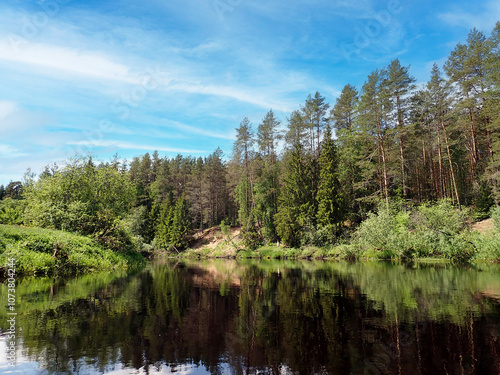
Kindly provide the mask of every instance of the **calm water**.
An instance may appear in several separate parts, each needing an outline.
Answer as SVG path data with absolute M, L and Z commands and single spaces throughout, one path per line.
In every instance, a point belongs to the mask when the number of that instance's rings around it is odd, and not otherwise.
M 17 366 L 9 368 L 6 358 L 5 333 L 0 338 L 0 373 L 39 374 L 207 374 L 500 374 L 500 265 L 460 268 L 450 266 L 404 265 L 377 263 L 242 261 L 213 261 L 209 262 L 172 262 L 156 263 L 131 273 L 113 273 L 85 276 L 69 280 L 39 279 L 17 280 Z M 6 290 L 2 285 L 0 327 L 7 329 Z

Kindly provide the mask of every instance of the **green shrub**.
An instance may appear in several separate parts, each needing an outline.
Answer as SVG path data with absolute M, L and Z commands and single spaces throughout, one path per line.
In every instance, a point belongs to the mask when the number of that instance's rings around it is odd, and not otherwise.
M 279 259 L 284 257 L 284 253 L 283 250 L 277 247 L 271 246 L 264 246 L 259 248 L 257 252 L 260 258 L 269 259 Z
M 255 222 L 255 219 L 251 216 L 241 230 L 241 236 L 244 246 L 250 250 L 255 250 L 259 247 L 263 245 L 264 240 Z
M 417 257 L 443 257 L 454 260 L 461 261 L 465 261 L 471 259 L 475 252 L 475 248 L 470 241 L 466 240 L 466 236 L 469 228 L 468 217 L 468 211 L 465 209 L 460 211 L 448 200 L 442 200 L 435 204 L 424 204 L 420 206 L 410 215 L 409 228 L 412 233 L 411 237 L 412 247 Z
M 424 204 L 418 207 L 416 211 L 413 212 L 410 218 L 410 228 L 419 231 L 429 231 L 447 233 L 445 234 L 452 235 L 457 234 L 468 228 L 468 210 L 464 209 L 461 211 L 454 207 L 449 200 L 442 200 L 435 204 Z
M 360 226 L 356 234 L 355 239 L 356 244 L 362 248 L 369 257 L 388 258 L 392 258 L 402 256 L 411 246 L 409 236 L 408 226 L 409 214 L 405 212 L 400 212 L 394 215 L 389 208 L 380 208 L 378 214 L 369 213 L 367 218 Z
M 12 224 L 19 225 L 23 224 L 24 220 L 23 216 L 24 210 L 26 206 L 26 201 L 19 199 L 7 198 L 0 201 L 0 224 Z
M 494 206 L 490 211 L 491 218 L 493 218 L 495 230 L 498 232 L 500 232 L 500 206 Z

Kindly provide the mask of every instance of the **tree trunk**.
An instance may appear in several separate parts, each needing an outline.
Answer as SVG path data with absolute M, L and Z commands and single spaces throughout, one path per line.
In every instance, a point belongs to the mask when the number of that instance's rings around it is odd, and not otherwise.
M 456 181 L 451 155 L 448 139 L 445 125 L 443 120 L 442 118 L 441 123 L 441 124 L 443 131 L 444 138 L 448 156 L 450 171 L 453 185 L 458 206 L 461 210 L 460 198 L 459 197 Z

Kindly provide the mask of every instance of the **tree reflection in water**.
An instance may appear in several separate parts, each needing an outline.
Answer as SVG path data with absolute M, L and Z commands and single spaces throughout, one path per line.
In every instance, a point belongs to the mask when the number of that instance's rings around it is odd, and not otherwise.
M 22 301 L 18 323 L 23 335 L 23 356 L 39 363 L 43 372 L 48 374 L 105 372 L 124 367 L 132 373 L 136 368 L 151 374 L 160 369 L 167 373 L 183 365 L 195 365 L 214 374 L 228 372 L 235 374 L 259 373 L 336 374 L 500 374 L 500 266 L 464 269 L 447 266 L 407 266 L 382 263 L 242 262 L 232 261 L 156 263 L 137 273 L 95 275 L 67 281 L 45 279 L 21 281 L 17 289 Z

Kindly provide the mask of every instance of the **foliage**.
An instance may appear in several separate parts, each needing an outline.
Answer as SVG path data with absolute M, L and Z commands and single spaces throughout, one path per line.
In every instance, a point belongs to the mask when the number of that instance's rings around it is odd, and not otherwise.
M 482 181 L 479 183 L 478 190 L 474 203 L 474 219 L 478 221 L 486 219 L 489 217 L 489 212 L 491 208 L 494 204 L 494 201 L 492 197 L 492 191 L 490 187 L 486 181 Z
M 393 258 L 402 256 L 411 248 L 408 227 L 409 214 L 401 212 L 394 215 L 389 208 L 381 208 L 377 214 L 369 213 L 367 218 L 360 226 L 356 234 L 356 243 L 366 252 L 382 258 Z

